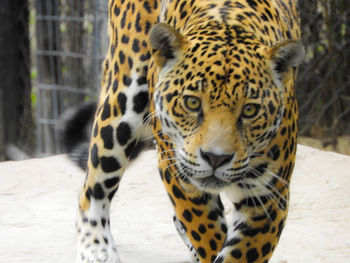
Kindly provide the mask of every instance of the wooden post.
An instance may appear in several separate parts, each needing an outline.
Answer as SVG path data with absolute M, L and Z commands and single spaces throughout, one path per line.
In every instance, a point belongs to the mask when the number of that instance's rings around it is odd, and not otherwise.
M 28 1 L 21 1 L 3 0 L 0 9 L 0 91 L 0 115 L 0 158 L 4 158 L 5 145 L 10 144 L 15 145 L 28 153 L 32 153 L 33 147 L 33 119 L 31 105 L 30 57 L 29 42 L 28 18 L 29 14 L 28 9 Z

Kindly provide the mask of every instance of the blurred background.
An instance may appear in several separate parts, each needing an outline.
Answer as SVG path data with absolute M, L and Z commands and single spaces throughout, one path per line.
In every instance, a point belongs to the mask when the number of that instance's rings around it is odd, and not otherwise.
M 101 65 L 108 46 L 107 29 L 108 0 L 34 0 L 22 1 L 2 0 L 0 12 L 0 160 L 19 160 L 62 153 L 59 141 L 59 117 L 67 108 L 76 106 L 84 102 L 98 99 Z M 350 0 L 299 0 L 304 44 L 306 48 L 305 62 L 301 67 L 296 87 L 299 104 L 299 142 L 317 148 L 350 154 Z

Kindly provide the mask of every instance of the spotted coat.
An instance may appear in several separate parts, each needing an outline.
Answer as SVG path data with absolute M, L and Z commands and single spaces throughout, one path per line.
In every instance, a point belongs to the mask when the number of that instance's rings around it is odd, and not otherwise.
M 130 158 L 135 157 L 152 133 L 157 145 L 160 175 L 175 211 L 174 220 L 177 230 L 188 247 L 193 262 L 262 263 L 268 262 L 277 244 L 286 221 L 289 195 L 289 183 L 293 169 L 296 149 L 297 117 L 297 105 L 294 88 L 296 68 L 303 58 L 303 48 L 300 42 L 299 22 L 296 1 L 290 0 L 109 0 L 109 29 L 110 45 L 103 67 L 103 81 L 91 137 L 86 180 L 80 194 L 77 226 L 78 238 L 78 262 L 120 262 L 115 244 L 110 231 L 109 215 L 110 203 L 118 187 Z M 226 194 L 234 206 L 232 213 L 233 222 L 228 225 L 220 197 L 221 192 Z

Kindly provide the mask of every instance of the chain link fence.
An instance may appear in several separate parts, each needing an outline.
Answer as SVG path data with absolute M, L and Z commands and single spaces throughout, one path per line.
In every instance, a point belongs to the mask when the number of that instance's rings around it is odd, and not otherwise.
M 86 100 L 95 99 L 100 83 L 101 62 L 107 49 L 107 20 L 108 0 L 35 0 L 36 28 L 35 62 L 38 74 L 35 85 L 37 97 L 37 150 L 39 154 L 49 154 L 61 152 L 58 140 L 58 130 L 59 116 L 66 108 L 80 103 Z M 300 110 L 300 134 L 319 138 L 350 134 L 350 0 L 299 0 L 302 25 L 303 38 L 306 48 L 306 61 L 301 67 L 296 86 Z
M 37 145 L 37 155 L 55 154 L 61 152 L 61 146 L 59 142 L 59 119 L 62 112 L 66 109 L 87 100 L 96 100 L 96 96 L 100 83 L 100 76 L 101 64 L 106 52 L 108 43 L 107 32 L 108 0 L 35 0 L 35 29 L 36 33 L 35 54 L 35 62 L 37 75 L 35 84 L 36 92 Z
M 299 104 L 300 119 L 299 124 L 299 134 L 317 138 L 334 138 L 339 135 L 350 134 L 350 1 L 346 0 L 309 0 L 311 1 L 299 0 L 302 25 L 303 37 L 306 48 L 306 59 L 304 64 L 300 67 L 300 71 L 296 87 Z

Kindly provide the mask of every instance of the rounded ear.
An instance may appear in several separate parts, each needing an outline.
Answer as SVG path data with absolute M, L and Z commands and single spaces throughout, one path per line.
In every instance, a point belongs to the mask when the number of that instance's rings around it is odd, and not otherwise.
M 173 61 L 179 56 L 181 49 L 186 42 L 183 36 L 177 31 L 168 25 L 164 23 L 159 23 L 152 27 L 150 34 L 150 41 L 152 48 L 154 51 L 155 61 L 160 68 L 163 68 L 167 64 L 172 61 Z
M 277 81 L 282 82 L 285 80 L 285 74 L 289 72 L 292 67 L 296 67 L 303 62 L 305 51 L 303 44 L 299 41 L 293 40 L 287 40 L 282 42 L 271 48 L 269 52 L 270 54 L 270 64 L 273 74 Z

